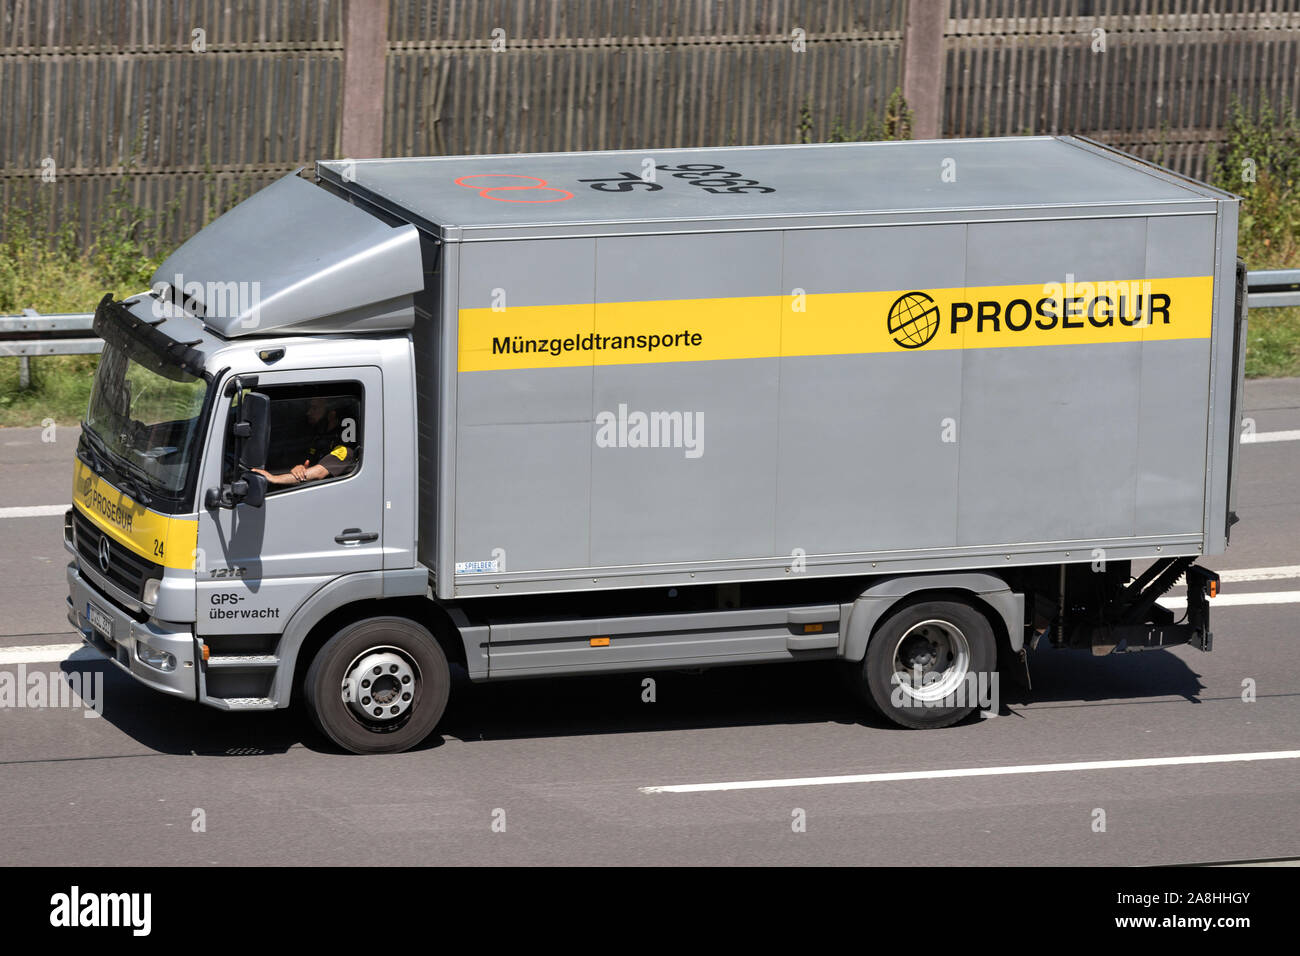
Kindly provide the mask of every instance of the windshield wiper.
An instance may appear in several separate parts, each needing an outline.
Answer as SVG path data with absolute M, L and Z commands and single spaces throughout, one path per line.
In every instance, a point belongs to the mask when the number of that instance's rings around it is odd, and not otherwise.
M 153 499 L 151 495 L 142 488 L 137 480 L 128 476 L 120 476 L 118 483 L 122 490 L 127 492 L 133 499 L 146 506 L 151 503 Z
M 137 464 L 122 456 L 120 462 L 121 468 L 130 474 L 120 475 L 119 484 L 135 499 L 146 505 L 153 500 L 152 494 L 144 490 L 145 485 L 152 487 L 153 483 L 153 476 L 146 470 Z M 134 487 L 134 491 L 127 487 L 127 482 Z
M 99 454 L 91 443 L 87 441 L 84 447 L 79 450 L 79 457 L 86 459 L 85 463 L 89 465 L 93 471 L 100 472 L 104 470 L 104 464 Z
M 84 448 L 85 453 L 90 459 L 89 463 L 95 472 L 100 473 L 110 470 L 110 463 L 106 449 L 100 447 L 101 439 L 83 423 L 82 434 L 85 443 Z

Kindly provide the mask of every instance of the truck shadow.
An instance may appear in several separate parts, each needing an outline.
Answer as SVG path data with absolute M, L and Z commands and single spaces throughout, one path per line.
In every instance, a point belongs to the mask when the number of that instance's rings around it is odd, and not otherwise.
M 859 700 L 851 687 L 852 671 L 830 661 L 797 666 L 759 665 L 694 672 L 671 671 L 473 684 L 458 673 L 450 704 L 438 730 L 416 750 L 433 749 L 450 737 L 465 742 L 807 723 L 857 724 L 880 732 L 900 730 Z M 275 712 L 226 713 L 157 694 L 134 683 L 107 664 L 91 663 L 80 667 L 105 671 L 103 718 L 143 745 L 161 753 L 203 756 L 251 756 L 283 753 L 297 744 L 321 753 L 341 752 L 315 731 L 300 708 Z M 1112 704 L 1170 696 L 1196 703 L 1203 688 L 1198 675 L 1179 657 L 1165 650 L 1096 658 L 1086 652 L 1042 649 L 1030 655 L 1031 692 L 1005 672 L 1000 681 L 1001 714 L 1010 714 L 1010 707 L 1106 702 Z
M 465 682 L 454 697 L 440 729 L 449 736 L 468 741 L 630 733 L 664 730 L 831 722 L 862 725 L 883 729 L 891 726 L 854 695 L 840 667 L 818 661 L 797 666 L 761 665 L 722 668 L 700 672 L 665 671 L 543 680 L 526 680 L 474 685 Z
M 224 712 L 161 694 L 140 685 L 106 661 L 81 661 L 74 663 L 64 662 L 60 668 L 66 673 L 103 673 L 101 718 L 149 749 L 165 754 L 207 756 L 248 756 L 283 753 L 296 744 L 302 743 L 311 730 L 297 712 L 280 711 L 243 713 Z
M 1026 704 L 1081 703 L 1100 701 L 1119 703 L 1141 699 L 1177 697 L 1192 703 L 1198 702 L 1205 687 L 1197 673 L 1188 665 L 1186 658 L 1197 652 L 1182 647 L 1177 653 L 1169 650 L 1151 650 L 1095 657 L 1087 650 L 1055 649 L 1042 646 L 1030 654 L 1028 664 L 1032 690 L 1014 681 L 1003 681 L 1004 702 L 1014 705 Z

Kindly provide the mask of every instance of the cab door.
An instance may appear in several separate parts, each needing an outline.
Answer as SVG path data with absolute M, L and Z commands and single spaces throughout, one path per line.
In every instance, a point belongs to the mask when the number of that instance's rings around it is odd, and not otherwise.
M 232 508 L 200 508 L 197 563 L 198 630 L 202 634 L 280 634 L 296 609 L 321 586 L 342 575 L 383 569 L 383 467 L 382 374 L 375 366 L 259 373 L 256 389 L 271 398 L 268 471 L 281 472 L 300 462 L 314 429 L 302 412 L 315 396 L 339 410 L 338 432 L 354 458 L 349 470 L 337 476 L 285 486 L 271 485 L 260 509 L 239 503 Z M 209 438 L 200 490 L 221 485 L 223 461 L 228 461 L 232 396 L 222 394 Z

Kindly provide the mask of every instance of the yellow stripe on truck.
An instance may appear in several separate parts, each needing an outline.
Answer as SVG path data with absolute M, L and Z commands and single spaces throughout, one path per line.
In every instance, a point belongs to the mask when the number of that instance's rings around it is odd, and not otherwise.
M 1213 306 L 1213 276 L 1183 278 L 1099 281 L 876 292 L 795 294 L 771 296 L 608 303 L 461 309 L 459 313 L 459 368 L 461 372 L 759 358 L 1111 343 L 1209 338 Z
M 169 568 L 192 569 L 195 565 L 198 524 L 197 518 L 164 515 L 146 508 L 93 472 L 78 459 L 75 465 L 73 503 L 83 515 L 112 539 L 141 557 Z

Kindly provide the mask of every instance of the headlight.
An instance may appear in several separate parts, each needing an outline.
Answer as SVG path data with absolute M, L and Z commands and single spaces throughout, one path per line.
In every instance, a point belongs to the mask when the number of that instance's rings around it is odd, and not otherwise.
M 142 594 L 142 602 L 151 606 L 156 605 L 159 593 L 161 583 L 161 579 L 157 578 L 151 578 L 144 583 Z
M 154 649 L 141 641 L 137 640 L 136 645 L 136 653 L 139 660 L 148 665 L 163 671 L 171 671 L 175 669 L 176 661 L 172 654 Z

